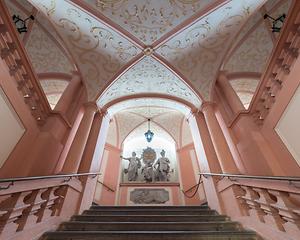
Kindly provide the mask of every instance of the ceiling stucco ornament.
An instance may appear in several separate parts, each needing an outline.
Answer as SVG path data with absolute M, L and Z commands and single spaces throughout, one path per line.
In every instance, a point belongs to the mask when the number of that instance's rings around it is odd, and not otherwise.
M 54 23 L 56 28 L 65 41 L 72 50 L 74 57 L 83 76 L 87 89 L 89 100 L 94 100 L 100 90 L 107 82 L 111 80 L 114 76 L 124 65 L 141 52 L 141 50 L 121 35 L 108 26 L 70 2 L 65 0 L 30 0 L 33 4 L 47 15 Z
M 167 68 L 155 59 L 151 57 L 145 57 L 138 63 L 131 68 L 124 74 L 119 78 L 101 95 L 98 101 L 98 105 L 102 107 L 113 100 L 123 97 L 132 95 L 136 94 L 147 93 L 156 93 L 174 96 L 175 97 L 180 98 L 192 104 L 197 108 L 199 108 L 201 104 L 201 100 L 197 96 L 186 84 Z
M 211 87 L 215 79 L 222 60 L 228 49 L 233 39 L 242 25 L 255 10 L 263 4 L 265 0 L 256 1 L 250 0 L 233 0 L 221 6 L 213 12 L 197 21 L 192 25 L 169 40 L 156 50 L 156 52 L 165 58 L 183 74 L 186 78 L 190 80 L 201 94 L 204 99 L 208 100 L 210 95 Z
M 148 106 L 155 107 L 162 107 L 176 110 L 180 112 L 184 115 L 187 116 L 191 113 L 191 109 L 187 106 L 178 102 L 173 101 L 171 100 L 159 98 L 137 98 L 135 99 L 131 99 L 120 102 L 113 105 L 107 109 L 108 115 L 112 116 L 118 112 L 129 108 L 140 107 L 150 107 Z
M 30 58 L 34 68 L 37 73 L 44 73 L 48 72 L 53 73 L 57 72 L 60 73 L 65 73 L 70 74 L 74 70 L 74 66 L 72 64 L 62 51 L 55 41 L 52 40 L 49 36 L 38 24 L 34 24 L 32 30 L 30 34 L 27 42 L 25 46 Z
M 140 40 L 146 45 L 150 45 L 178 25 L 199 11 L 204 9 L 210 4 L 215 2 L 215 0 L 150 0 L 143 1 L 139 0 L 83 0 L 102 14 L 109 18 Z

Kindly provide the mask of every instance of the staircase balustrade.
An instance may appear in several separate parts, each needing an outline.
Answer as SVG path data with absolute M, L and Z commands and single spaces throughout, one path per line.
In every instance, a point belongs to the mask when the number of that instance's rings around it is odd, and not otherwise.
M 0 239 L 33 239 L 40 235 L 46 231 L 57 227 L 59 223 L 67 219 L 74 214 L 78 213 L 83 191 L 83 186 L 80 177 L 95 177 L 100 173 L 84 173 L 82 174 L 60 175 L 20 178 L 0 179 Z
M 219 178 L 217 186 L 220 196 L 224 205 L 224 213 L 228 215 L 235 220 L 243 223 L 245 227 L 251 228 L 267 239 L 273 239 L 275 235 L 277 239 L 298 239 L 300 235 L 300 177 L 294 177 L 249 176 L 225 174 L 215 174 L 205 173 L 201 176 L 210 177 L 215 177 Z
M 290 70 L 295 62 L 299 54 L 300 42 L 300 12 L 295 10 L 289 15 L 287 20 L 285 24 L 286 25 L 282 30 L 279 40 L 276 46 L 275 46 L 266 70 L 262 78 L 262 80 L 258 88 L 259 89 L 253 100 L 253 104 L 250 107 L 250 112 L 258 125 L 262 125 L 273 105 L 276 100 L 276 97 L 281 89 L 283 85 L 285 80 L 290 73 Z M 299 9 L 299 4 L 294 6 Z

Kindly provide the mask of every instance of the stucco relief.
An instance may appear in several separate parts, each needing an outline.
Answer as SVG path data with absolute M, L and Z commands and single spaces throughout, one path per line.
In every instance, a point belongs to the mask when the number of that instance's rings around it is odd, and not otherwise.
M 135 99 L 132 99 L 123 101 L 116 104 L 108 108 L 107 112 L 111 115 L 113 115 L 118 112 L 129 108 L 151 106 L 163 107 L 177 110 L 187 116 L 190 114 L 191 110 L 188 106 L 181 104 L 181 103 L 170 100 L 159 98 L 139 98 Z
M 162 107 L 156 107 L 150 106 L 152 107 L 143 106 L 145 107 L 140 107 L 129 109 L 128 110 L 129 112 L 137 114 L 142 116 L 146 118 L 144 119 L 151 118 L 155 118 L 157 116 L 164 114 L 170 113 L 171 109 Z
M 257 78 L 257 80 L 255 79 L 241 78 L 239 79 L 235 79 L 230 81 L 230 83 L 233 88 L 239 97 L 245 108 L 248 109 L 250 103 L 252 99 L 258 85 L 259 81 Z
M 54 109 L 62 94 L 66 88 L 68 84 L 68 81 L 63 80 L 51 79 L 47 79 L 49 80 L 44 80 L 40 81 L 40 83 L 45 94 L 50 105 L 51 109 Z
M 264 69 L 273 47 L 273 42 L 265 24 L 261 23 L 248 37 L 242 44 L 233 54 L 225 65 L 224 69 L 230 72 L 256 72 L 261 73 Z
M 111 19 L 147 45 L 150 45 L 179 24 L 193 15 L 197 12 L 204 9 L 212 3 L 216 1 L 212 0 L 167 0 L 163 1 L 159 0 L 144 1 L 136 0 L 118 0 L 114 1 L 110 0 L 83 0 L 98 11 L 110 19 Z
M 157 93 L 169 95 L 177 97 L 182 99 L 191 103 L 196 107 L 200 107 L 201 103 L 200 99 L 196 95 L 196 94 L 173 73 L 168 69 L 156 60 L 151 57 L 144 57 L 140 62 L 135 65 L 130 69 L 110 86 L 99 99 L 99 103 L 100 107 L 103 106 L 113 100 L 122 97 L 142 93 Z
M 71 49 L 83 76 L 87 87 L 88 97 L 90 100 L 94 99 L 99 91 L 104 85 L 108 81 L 115 75 L 120 68 L 138 54 L 141 50 L 139 49 L 125 38 L 106 25 L 96 19 L 71 3 L 64 0 L 53 0 L 49 1 L 43 0 L 31 0 L 35 5 L 51 18 L 60 34 Z
M 144 118 L 133 114 L 126 111 L 124 113 L 124 111 L 115 115 L 115 117 L 118 123 L 119 127 L 119 140 L 121 144 L 122 142 L 129 133 L 141 123 L 145 120 Z
M 194 86 L 198 89 L 205 99 L 208 99 L 212 83 L 216 76 L 219 67 L 225 54 L 229 47 L 231 42 L 242 25 L 248 18 L 264 1 L 238 0 L 240 1 L 231 1 L 216 10 L 207 16 L 199 20 L 194 24 L 169 40 L 155 51 L 160 54 L 176 67 L 185 76 L 194 83 Z
M 136 204 L 163 204 L 169 201 L 170 200 L 169 193 L 168 191 L 162 188 L 163 189 L 158 189 L 141 188 L 137 189 L 134 189 L 134 190 L 130 192 L 130 201 Z
M 155 123 L 156 122 L 165 128 L 172 136 L 179 145 L 180 141 L 180 134 L 181 122 L 184 116 L 179 112 L 175 111 L 172 111 L 168 114 L 164 114 L 154 118 Z M 171 123 L 173 124 L 170 124 Z
M 69 73 L 74 70 L 73 66 L 65 55 L 52 39 L 45 33 L 43 29 L 36 24 L 34 24 L 32 31 L 29 36 L 28 40 L 25 46 L 30 58 L 32 64 L 34 68 L 37 73 L 54 72 L 65 73 Z

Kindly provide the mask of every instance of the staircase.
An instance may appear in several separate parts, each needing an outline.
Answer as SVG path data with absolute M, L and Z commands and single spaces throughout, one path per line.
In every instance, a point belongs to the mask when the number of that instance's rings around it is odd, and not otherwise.
M 171 240 L 200 240 L 204 239 L 233 240 L 249 240 L 262 239 L 254 232 L 245 230 L 236 222 L 231 221 L 227 216 L 222 215 L 218 215 L 216 211 L 211 210 L 205 206 L 190 206 L 188 207 L 178 206 L 171 207 L 163 206 L 113 207 L 93 206 L 88 210 L 84 211 L 82 215 L 73 216 L 69 222 L 65 222 L 60 225 L 57 231 L 51 232 L 46 232 L 41 238 L 41 240 L 57 240 L 61 239 L 68 240 L 75 239 L 96 240 L 135 240 L 139 239 L 148 240 L 158 239 Z

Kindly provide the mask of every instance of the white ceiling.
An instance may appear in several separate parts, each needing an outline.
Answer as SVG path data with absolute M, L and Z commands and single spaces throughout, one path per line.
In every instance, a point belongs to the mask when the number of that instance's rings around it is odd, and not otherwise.
M 143 56 L 148 44 L 154 48 L 154 54 L 160 61 L 153 62 L 148 65 L 154 67 L 149 72 L 168 68 L 172 71 L 165 70 L 166 75 L 175 74 L 171 79 L 177 83 L 181 81 L 176 91 L 168 91 L 168 87 L 162 88 L 151 86 L 150 91 L 157 92 L 187 100 L 198 107 L 199 99 L 195 94 L 201 95 L 204 100 L 209 100 L 210 93 L 221 63 L 235 36 L 245 22 L 266 0 L 155 0 L 151 1 L 125 0 L 95 1 L 89 0 L 84 1 L 74 0 L 29 0 L 51 20 L 58 33 L 71 51 L 82 75 L 87 88 L 89 100 L 96 100 L 99 96 L 108 86 L 115 87 L 112 81 L 119 82 L 127 76 L 138 75 L 139 67 L 135 67 Z M 100 99 L 107 102 L 123 96 L 115 94 L 114 99 L 108 93 L 108 99 Z M 150 82 L 148 77 L 143 75 L 138 80 L 142 83 Z M 149 88 L 143 87 L 132 94 L 143 93 Z M 184 96 L 179 88 L 186 88 L 189 96 Z M 113 88 L 106 91 L 113 92 Z M 160 82 L 159 78 L 153 81 Z M 129 95 L 129 91 L 123 93 Z
M 165 138 L 176 143 L 177 148 L 188 144 L 192 142 L 192 139 L 189 127 L 186 121 L 184 114 L 176 110 L 165 107 L 157 107 L 159 106 L 152 107 L 144 106 L 140 106 L 120 111 L 113 116 L 110 126 L 107 141 L 108 143 L 117 147 L 121 147 L 124 140 L 132 139 L 138 137 L 144 136 L 144 134 L 148 129 L 148 119 L 151 119 L 150 123 L 150 127 L 153 132 L 157 135 L 163 136 Z

